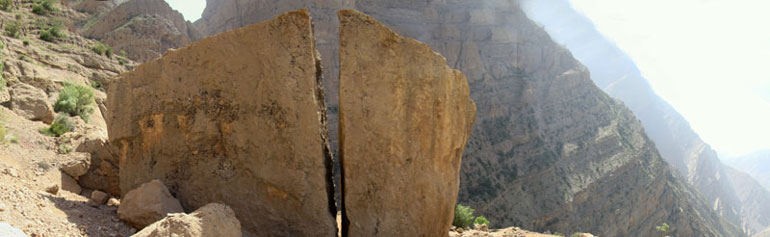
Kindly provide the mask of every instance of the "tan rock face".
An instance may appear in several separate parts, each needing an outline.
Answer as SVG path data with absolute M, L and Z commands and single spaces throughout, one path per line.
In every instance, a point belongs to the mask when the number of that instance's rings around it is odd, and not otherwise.
M 50 124 L 54 118 L 54 113 L 53 108 L 47 101 L 47 96 L 44 91 L 35 87 L 22 83 L 17 83 L 9 88 L 11 100 L 11 107 L 14 112 L 20 116 L 30 120 L 41 121 Z
M 234 211 L 229 207 L 223 204 L 212 203 L 202 207 L 189 215 L 183 213 L 173 214 L 145 228 L 141 231 L 132 236 L 137 237 L 157 237 L 176 236 L 199 237 L 213 236 L 222 237 L 234 237 L 242 235 L 240 222 L 236 219 Z
M 461 73 L 448 67 L 444 58 L 430 49 L 428 45 L 400 36 L 372 18 L 351 10 L 339 11 L 340 27 L 340 145 L 340 154 L 343 171 L 343 190 L 345 209 L 343 213 L 350 222 L 347 232 L 352 236 L 445 236 L 451 225 L 455 203 L 458 193 L 461 156 L 475 117 L 475 106 L 469 95 L 468 83 Z
M 118 215 L 120 219 L 130 224 L 139 229 L 151 224 L 163 218 L 170 213 L 183 213 L 184 211 L 178 200 L 170 194 L 166 186 L 160 180 L 154 180 L 140 186 L 140 187 L 129 192 L 125 196 L 118 210 Z M 92 194 L 92 199 L 99 204 L 103 204 L 109 196 L 102 192 L 95 190 Z
M 198 41 L 185 48 L 169 52 L 162 58 L 142 65 L 132 72 L 123 75 L 109 89 L 107 118 L 111 144 L 119 146 L 121 191 L 125 192 L 152 179 L 161 179 L 189 211 L 215 201 L 233 207 L 246 230 L 269 236 L 332 236 L 335 232 L 329 177 L 330 159 L 327 148 L 324 106 L 319 75 L 319 58 L 315 49 L 310 16 L 306 10 L 284 14 L 274 19 Z

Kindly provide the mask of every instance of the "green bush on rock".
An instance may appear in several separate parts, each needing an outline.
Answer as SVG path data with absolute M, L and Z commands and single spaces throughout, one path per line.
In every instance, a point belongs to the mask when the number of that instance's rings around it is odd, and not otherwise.
M 54 107 L 55 112 L 62 112 L 67 113 L 72 116 L 78 116 L 87 122 L 90 115 L 94 110 L 91 106 L 94 102 L 94 91 L 89 87 L 81 85 L 69 84 L 64 84 L 64 88 L 60 92 Z
M 470 208 L 469 206 L 465 206 L 458 204 L 455 208 L 455 213 L 452 225 L 459 228 L 466 228 L 471 225 L 474 219 L 473 215 L 474 209 Z

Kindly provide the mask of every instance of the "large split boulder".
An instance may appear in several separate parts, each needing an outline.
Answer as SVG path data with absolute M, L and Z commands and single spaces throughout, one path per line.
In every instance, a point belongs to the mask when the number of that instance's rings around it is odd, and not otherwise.
M 180 213 L 172 214 L 161 220 L 145 228 L 132 237 L 159 237 L 174 236 L 197 237 L 217 236 L 218 237 L 237 237 L 242 236 L 241 226 L 232 209 L 224 204 L 213 203 L 204 206 L 190 214 Z
M 340 155 L 343 167 L 343 193 L 344 198 L 343 229 L 351 236 L 437 236 L 446 235 L 452 221 L 454 207 L 458 193 L 460 164 L 463 151 L 475 118 L 475 106 L 469 95 L 468 82 L 461 72 L 447 67 L 445 58 L 436 53 L 427 45 L 412 39 L 402 37 L 370 17 L 352 10 L 339 11 L 340 29 Z
M 52 106 L 48 102 L 48 97 L 44 90 L 23 83 L 17 83 L 10 87 L 11 108 L 16 114 L 27 119 L 35 121 L 42 121 L 50 124 L 54 118 L 54 111 Z
M 123 193 L 153 179 L 161 179 L 179 199 L 186 210 L 193 210 L 210 203 L 223 203 L 233 208 L 245 229 L 266 236 L 331 236 L 336 234 L 330 173 L 331 165 L 325 120 L 325 108 L 320 75 L 320 58 L 315 48 L 310 15 L 303 10 L 281 15 L 271 20 L 197 41 L 182 49 L 169 51 L 161 58 L 139 66 L 135 71 L 121 75 L 117 81 L 110 85 L 107 104 L 107 115 L 110 143 L 118 147 L 121 189 Z
M 139 229 L 151 224 L 163 218 L 172 213 L 183 213 L 184 211 L 179 201 L 171 195 L 166 186 L 160 180 L 153 180 L 127 193 L 123 199 L 121 204 L 118 209 L 117 213 L 119 218 L 124 221 Z M 99 205 L 104 204 L 109 195 L 100 191 L 94 191 L 91 196 L 93 201 Z

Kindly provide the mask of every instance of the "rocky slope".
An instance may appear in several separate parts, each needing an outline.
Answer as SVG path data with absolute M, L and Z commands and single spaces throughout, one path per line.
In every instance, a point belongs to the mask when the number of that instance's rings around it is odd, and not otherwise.
M 109 181 L 89 179 L 101 168 L 81 169 L 72 166 L 84 161 L 109 167 L 108 162 L 103 162 L 102 149 L 94 145 L 107 139 L 105 122 L 101 113 L 106 95 L 100 90 L 109 83 L 108 79 L 132 67 L 133 62 L 117 56 L 110 58 L 93 52 L 91 48 L 100 43 L 85 38 L 64 28 L 59 28 L 60 36 L 45 41 L 40 39 L 41 34 L 54 26 L 65 26 L 86 15 L 64 6 L 54 5 L 59 9 L 42 15 L 31 13 L 32 3 L 16 3 L 7 10 L 0 11 L 0 18 L 5 26 L 19 24 L 18 34 L 14 34 L 6 27 L 0 39 L 0 54 L 3 58 L 2 77 L 0 89 L 0 128 L 4 133 L 0 140 L 0 220 L 20 229 L 31 236 L 127 236 L 136 231 L 129 226 L 119 221 L 115 215 L 116 207 L 94 204 L 89 198 L 93 191 Z M 93 87 L 96 103 L 89 106 L 95 110 L 86 123 L 78 117 L 68 117 L 74 124 L 74 130 L 59 137 L 45 135 L 38 131 L 49 127 L 49 120 L 35 118 L 34 114 L 53 114 L 52 108 L 64 84 L 73 84 Z
M 646 136 L 641 125 L 629 110 L 594 86 L 585 68 L 566 50 L 554 43 L 542 29 L 526 17 L 514 1 L 470 2 L 411 2 L 355 1 L 355 8 L 373 16 L 401 34 L 426 42 L 446 57 L 449 65 L 461 70 L 469 79 L 473 98 L 477 103 L 479 112 L 464 158 L 461 177 L 460 202 L 474 206 L 496 226 L 517 225 L 542 231 L 547 230 L 567 232 L 579 229 L 607 236 L 650 235 L 655 232 L 655 226 L 664 222 L 671 224 L 676 235 L 740 235 L 734 227 L 723 222 L 697 195 L 675 176 Z M 277 14 L 273 9 L 297 7 L 318 7 L 301 1 L 282 1 L 268 7 L 259 4 L 265 1 L 209 1 L 204 18 L 195 24 L 204 32 L 213 33 L 219 26 L 248 24 L 253 20 L 243 16 L 266 17 Z M 319 40 L 332 42 L 337 39 L 323 37 L 336 34 L 320 26 L 315 35 Z M 336 95 L 336 77 L 326 74 L 327 94 Z M 350 6 L 351 2 L 331 1 L 321 7 Z M 329 100 L 330 112 L 335 112 L 335 100 Z M 330 16 L 317 13 L 314 17 L 324 19 Z
M 68 1 L 67 3 L 73 8 L 88 14 L 85 18 L 78 19 L 77 27 L 81 34 L 87 37 L 103 41 L 113 47 L 116 54 L 124 50 L 127 57 L 140 62 L 145 62 L 160 56 L 164 52 L 169 49 L 180 48 L 202 37 L 190 22 L 184 20 L 183 15 L 174 10 L 164 0 L 113 0 L 111 1 Z
M 557 41 L 569 48 L 578 59 L 588 67 L 595 83 L 610 95 L 623 101 L 643 123 L 646 132 L 655 144 L 662 157 L 675 167 L 679 175 L 696 189 L 706 200 L 712 209 L 731 222 L 742 227 L 747 234 L 757 233 L 769 225 L 770 212 L 760 211 L 770 209 L 767 202 L 745 202 L 745 197 L 740 197 L 741 189 L 757 190 L 763 188 L 754 182 L 743 182 L 744 186 L 735 186 L 728 177 L 736 175 L 744 177 L 722 164 L 716 152 L 695 133 L 684 118 L 669 104 L 657 95 L 631 59 L 621 50 L 597 31 L 589 19 L 574 10 L 566 0 L 557 1 L 526 1 L 526 6 L 533 17 L 545 26 L 546 30 L 552 34 Z M 759 192 L 755 198 L 759 200 L 770 200 L 766 192 Z
M 770 189 L 770 151 L 759 151 L 747 155 L 733 158 L 724 159 L 724 162 L 730 166 L 736 169 L 749 174 L 755 179 L 764 187 Z

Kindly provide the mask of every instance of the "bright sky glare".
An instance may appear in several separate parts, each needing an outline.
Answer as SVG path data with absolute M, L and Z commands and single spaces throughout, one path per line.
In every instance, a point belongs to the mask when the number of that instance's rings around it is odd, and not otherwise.
M 614 41 L 631 56 L 658 94 L 668 101 L 688 120 L 695 131 L 717 151 L 733 156 L 770 148 L 770 29 L 770 1 L 760 0 L 571 0 L 573 6 L 592 20 L 600 32 Z
M 199 19 L 206 5 L 206 0 L 165 0 L 172 8 L 180 12 L 184 15 L 185 20 L 193 22 Z

